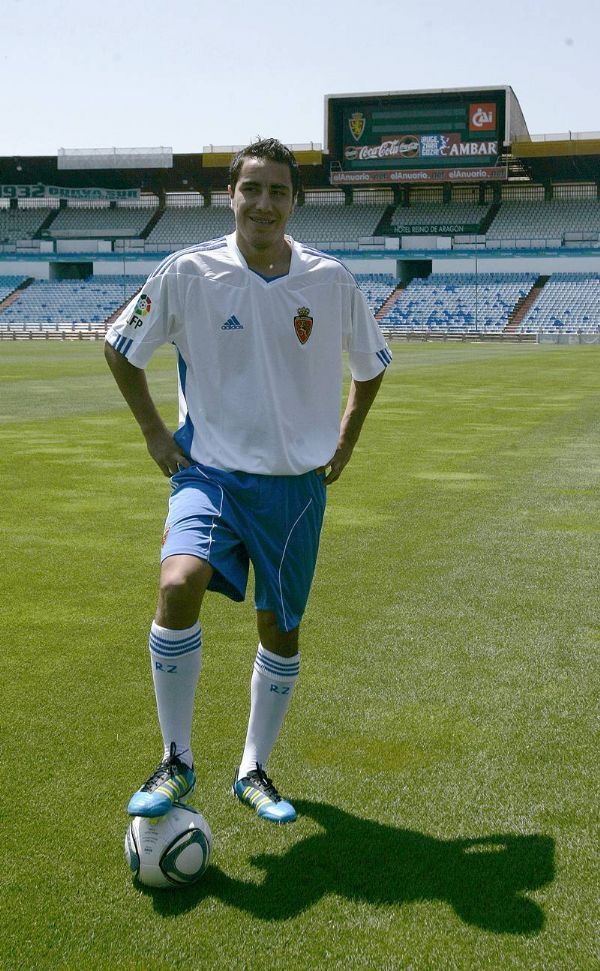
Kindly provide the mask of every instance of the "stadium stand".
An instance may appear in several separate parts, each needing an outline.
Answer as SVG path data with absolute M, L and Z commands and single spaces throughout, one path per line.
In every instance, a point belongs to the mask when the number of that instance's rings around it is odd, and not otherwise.
M 333 205 L 307 205 L 297 207 L 289 220 L 288 227 L 290 233 L 294 238 L 307 242 L 342 241 L 352 241 L 375 235 L 375 231 L 385 212 L 387 206 L 362 204 L 353 206 Z
M 171 245 L 176 244 L 189 245 L 218 237 L 233 231 L 234 227 L 234 220 L 232 210 L 227 206 L 192 206 L 188 207 L 167 207 L 158 221 L 148 235 L 147 242 L 151 244 L 160 244 Z
M 489 247 L 494 241 L 517 240 L 553 240 L 556 246 L 583 241 L 594 242 L 600 239 L 600 199 L 559 199 L 549 200 L 506 200 L 493 208 L 489 204 L 461 203 L 414 202 L 408 207 L 398 206 L 386 217 L 386 205 L 360 204 L 307 204 L 296 208 L 288 224 L 290 233 L 297 239 L 326 246 L 328 242 L 341 244 L 375 236 L 384 216 L 389 230 L 396 234 L 453 235 L 461 246 L 471 237 L 464 236 L 463 227 L 468 227 L 474 238 L 492 219 L 484 234 Z M 153 248 L 169 248 L 201 242 L 231 232 L 234 226 L 233 215 L 228 204 L 207 205 L 167 205 L 161 213 L 157 206 L 97 206 L 70 205 L 59 210 L 44 207 L 7 209 L 0 207 L 0 244 L 29 240 L 38 235 L 46 220 L 53 216 L 43 233 L 43 239 L 144 239 Z
M 518 333 L 556 332 L 590 334 L 600 334 L 600 273 L 556 273 L 550 279 L 543 289 L 537 301 L 524 318 L 518 329 Z
M 115 275 L 91 278 L 86 280 L 35 281 L 4 310 L 0 306 L 0 328 L 7 329 L 16 326 L 20 328 L 42 325 L 56 326 L 81 323 L 102 324 L 143 286 L 145 279 L 144 275 L 130 276 Z M 367 299 L 372 311 L 376 312 L 394 290 L 397 284 L 393 274 L 359 274 L 356 278 Z M 0 277 L 0 304 L 28 279 L 23 276 Z
M 138 238 L 156 210 L 144 207 L 124 207 L 105 208 L 66 207 L 60 210 L 45 234 L 54 238 L 136 237 Z
M 408 207 L 397 206 L 392 215 L 391 224 L 396 231 L 401 232 L 403 228 L 409 228 L 413 233 L 416 228 L 421 232 L 426 233 L 439 231 L 439 227 L 454 227 L 464 225 L 475 226 L 475 232 L 489 212 L 489 205 L 483 206 L 471 203 L 450 203 L 444 204 L 419 202 Z
M 549 238 L 557 237 L 562 240 L 567 234 L 590 233 L 596 235 L 600 232 L 600 201 L 590 199 L 576 200 L 557 199 L 550 201 L 504 201 L 487 232 L 488 239 Z
M 154 260 L 160 253 L 223 235 L 235 227 L 225 191 L 217 191 L 206 206 L 201 193 L 167 193 L 159 209 L 157 196 L 146 195 L 139 205 L 73 202 L 59 209 L 57 205 L 0 205 L 0 250 L 17 252 L 8 274 L 0 278 L 0 336 L 56 334 L 60 330 L 88 328 L 89 333 L 99 337 L 111 316 L 143 285 L 145 274 L 106 276 L 103 271 L 86 279 L 49 281 L 28 276 L 19 275 L 19 259 L 29 260 L 35 246 L 38 260 L 45 259 L 40 246 L 69 248 L 68 239 L 91 241 L 113 236 L 109 258 L 144 258 Z M 600 272 L 525 273 L 443 273 L 440 266 L 432 273 L 429 259 L 429 276 L 416 278 L 402 290 L 394 273 L 357 273 L 357 280 L 386 334 L 397 337 L 409 334 L 432 336 L 472 334 L 533 340 L 539 334 L 600 336 Z M 451 231 L 454 226 L 478 226 L 481 232 L 492 219 L 485 244 L 518 252 L 521 238 L 546 243 L 555 238 L 563 246 L 585 244 L 591 254 L 600 239 L 600 201 L 588 190 L 583 198 L 560 197 L 545 201 L 538 186 L 531 198 L 516 195 L 492 204 L 490 192 L 482 205 L 471 197 L 451 202 L 413 200 L 410 205 L 393 208 L 389 200 L 357 200 L 352 206 L 324 190 L 307 193 L 307 205 L 297 207 L 288 224 L 295 238 L 324 249 L 343 250 L 362 239 L 367 247 L 380 226 L 394 226 L 400 236 L 404 227 L 416 234 L 460 236 Z M 395 248 L 401 256 L 405 241 Z
M 379 321 L 384 330 L 401 332 L 434 330 L 447 334 L 477 331 L 488 333 L 499 333 L 507 326 L 510 314 L 519 299 L 526 297 L 537 277 L 537 273 L 484 273 L 478 274 L 436 274 L 424 279 L 414 279 L 405 290 L 400 292 L 394 304 Z
M 374 314 L 377 313 L 397 286 L 397 280 L 392 274 L 386 273 L 378 274 L 373 273 L 369 274 L 354 274 L 361 290 L 364 294 L 371 310 Z
M 426 278 L 415 279 L 404 289 L 399 288 L 397 278 L 391 273 L 356 274 L 357 281 L 386 335 L 399 336 L 410 334 L 454 335 L 463 333 L 533 335 L 541 333 L 600 335 L 600 273 L 556 273 L 546 282 L 535 273 L 433 274 Z M 76 280 L 47 281 L 31 280 L 26 288 L 18 290 L 29 278 L 17 275 L 0 277 L 0 337 L 16 331 L 47 330 L 51 333 L 65 327 L 102 330 L 113 315 L 139 291 L 145 281 L 145 275 L 115 275 Z M 532 304 L 518 324 L 510 325 L 515 309 L 527 298 Z
M 145 281 L 145 276 L 127 276 L 115 275 L 84 280 L 36 281 L 19 295 L 16 300 L 0 312 L 0 328 L 7 330 L 15 328 L 25 329 L 30 327 L 86 324 L 104 325 L 110 316 L 133 297 Z
M 334 205 L 307 205 L 297 207 L 288 223 L 288 230 L 293 237 L 306 242 L 357 240 L 361 237 L 372 236 L 387 207 L 367 205 L 352 206 Z M 229 206 L 215 206 L 197 207 L 167 207 L 159 220 L 147 237 L 147 242 L 153 244 L 190 244 L 214 238 L 233 231 L 234 225 L 233 214 Z
M 28 279 L 24 276 L 14 276 L 4 276 L 0 277 L 0 304 L 18 288 L 22 284 Z
M 0 242 L 6 242 L 15 243 L 20 240 L 31 239 L 54 210 L 45 207 L 37 208 L 18 208 L 14 209 L 0 208 Z

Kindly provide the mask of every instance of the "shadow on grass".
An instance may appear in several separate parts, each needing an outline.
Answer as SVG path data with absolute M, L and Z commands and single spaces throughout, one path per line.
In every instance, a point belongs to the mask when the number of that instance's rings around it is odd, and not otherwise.
M 544 927 L 544 911 L 525 894 L 551 882 L 554 876 L 554 841 L 547 836 L 502 834 L 462 840 L 440 840 L 417 832 L 394 828 L 359 818 L 330 805 L 296 800 L 297 811 L 321 824 L 324 831 L 299 842 L 282 855 L 259 855 L 250 861 L 265 873 L 259 885 L 231 878 L 213 864 L 200 884 L 180 892 L 145 891 L 153 896 L 155 909 L 166 917 L 189 910 L 209 896 L 264 920 L 284 920 L 296 916 L 330 893 L 377 905 L 395 905 L 419 901 L 446 901 L 463 921 L 487 931 L 506 934 L 536 934 Z

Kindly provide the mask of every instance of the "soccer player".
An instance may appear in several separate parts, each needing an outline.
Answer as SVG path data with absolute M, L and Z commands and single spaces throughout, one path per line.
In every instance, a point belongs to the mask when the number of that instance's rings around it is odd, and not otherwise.
M 233 794 L 265 819 L 278 823 L 293 821 L 297 814 L 267 775 L 267 763 L 291 701 L 300 666 L 299 629 L 314 573 L 328 486 L 337 480 L 348 462 L 391 355 L 353 275 L 339 261 L 284 234 L 299 188 L 299 169 L 293 154 L 276 139 L 255 142 L 237 154 L 231 165 L 229 193 L 235 218 L 234 234 L 190 247 L 167 257 L 150 276 L 139 299 L 134 299 L 107 333 L 106 357 L 117 383 L 143 433 L 151 456 L 171 482 L 172 490 L 163 538 L 158 603 L 149 641 L 152 672 L 164 751 L 161 763 L 128 803 L 130 815 L 159 816 L 194 789 L 196 779 L 190 742 L 195 690 L 200 673 L 202 638 L 199 614 L 205 591 L 218 591 L 236 601 L 244 600 L 249 566 L 253 562 L 259 643 L 251 679 L 249 720 L 245 746 L 232 786 Z M 180 427 L 172 436 L 149 395 L 144 370 L 154 350 L 168 341 L 176 346 L 179 378 Z M 344 348 L 349 352 L 352 383 L 340 426 Z

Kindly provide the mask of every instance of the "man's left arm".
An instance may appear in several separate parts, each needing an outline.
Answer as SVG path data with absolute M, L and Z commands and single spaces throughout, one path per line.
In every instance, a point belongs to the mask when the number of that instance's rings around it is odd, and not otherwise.
M 329 463 L 317 471 L 325 472 L 329 467 L 329 471 L 324 481 L 325 485 L 330 485 L 338 480 L 344 468 L 350 460 L 353 450 L 359 438 L 366 417 L 373 403 L 381 385 L 385 369 L 373 378 L 365 381 L 358 381 L 352 378 L 348 397 L 340 428 L 340 434 L 336 451 Z

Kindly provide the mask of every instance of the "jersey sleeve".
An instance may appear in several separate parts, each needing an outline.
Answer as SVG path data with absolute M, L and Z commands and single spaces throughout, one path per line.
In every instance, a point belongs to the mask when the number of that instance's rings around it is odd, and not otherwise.
M 356 381 L 367 381 L 375 377 L 388 366 L 392 359 L 392 355 L 382 334 L 381 330 L 368 305 L 365 296 L 357 285 L 353 290 L 351 301 L 350 327 L 346 335 L 345 346 L 349 353 L 349 363 L 352 376 Z
M 175 291 L 176 276 L 165 273 L 150 276 L 138 295 L 134 297 L 107 331 L 106 341 L 133 365 L 139 368 L 144 368 L 157 348 L 171 340 L 178 316 L 177 295 Z

